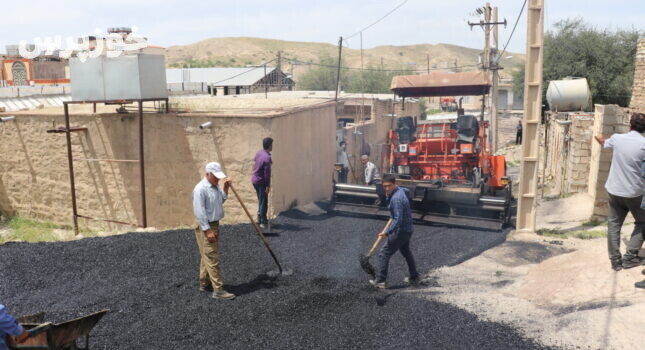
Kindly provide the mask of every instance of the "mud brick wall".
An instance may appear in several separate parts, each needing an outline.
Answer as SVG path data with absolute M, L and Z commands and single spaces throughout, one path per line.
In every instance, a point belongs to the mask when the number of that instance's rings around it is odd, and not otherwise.
M 256 197 L 250 179 L 254 155 L 261 147 L 261 140 L 268 136 L 275 138 L 272 212 L 280 212 L 294 205 L 328 198 L 332 190 L 332 176 L 335 159 L 334 137 L 335 123 L 335 103 L 324 103 L 283 112 L 254 116 L 179 114 L 146 114 L 144 118 L 145 137 L 147 208 L 149 226 L 167 228 L 195 225 L 190 198 L 194 186 L 204 175 L 203 167 L 209 160 L 223 163 L 226 173 L 236 184 L 236 188 L 252 213 L 257 211 Z M 62 111 L 38 111 L 16 113 L 16 121 L 0 124 L 0 212 L 70 225 L 72 217 L 65 134 L 52 134 L 45 131 L 65 125 Z M 72 114 L 71 125 L 87 127 L 88 131 L 72 133 L 78 207 L 80 215 L 136 223 L 141 223 L 141 211 L 138 163 L 90 162 L 82 159 L 138 159 L 138 117 L 113 114 Z M 226 216 L 223 223 L 233 223 L 249 221 L 232 194 L 225 206 Z M 124 230 L 124 226 L 81 220 L 80 224 L 110 230 Z M 214 127 L 201 130 L 198 125 L 211 120 Z
M 635 62 L 635 70 L 630 108 L 641 112 L 645 112 L 645 37 L 638 40 Z
M 604 187 L 606 181 L 608 176 L 612 157 L 612 151 L 603 149 L 601 145 L 594 140 L 591 149 L 590 168 L 588 182 L 588 192 L 594 200 L 594 206 L 591 218 L 602 220 L 606 219 L 608 212 L 608 195 Z M 593 128 L 593 135 L 601 135 L 606 138 L 610 137 L 613 133 L 624 133 L 629 131 L 628 116 L 618 105 L 595 105 L 595 114 Z

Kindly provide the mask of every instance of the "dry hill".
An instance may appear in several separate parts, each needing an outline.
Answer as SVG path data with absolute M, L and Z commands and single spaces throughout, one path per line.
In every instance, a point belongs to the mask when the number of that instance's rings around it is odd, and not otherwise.
M 243 37 L 235 38 L 211 38 L 188 45 L 168 47 L 166 56 L 168 66 L 242 66 L 258 64 L 274 59 L 280 50 L 285 59 L 283 68 L 287 71 L 294 68 L 296 74 L 306 68 L 298 65 L 292 66 L 288 59 L 310 62 L 318 62 L 321 57 L 337 57 L 338 51 L 337 46 L 326 43 L 286 41 L 281 40 Z M 387 69 L 409 68 L 414 69 L 427 69 L 427 55 L 430 55 L 430 64 L 439 68 L 449 67 L 476 64 L 481 50 L 469 48 L 448 44 L 419 44 L 402 46 L 379 46 L 364 50 L 364 65 L 377 67 L 382 64 Z M 343 48 L 344 65 L 352 67 L 360 67 L 360 50 L 352 48 Z M 514 56 L 510 59 L 502 59 L 502 66 L 506 67 L 505 73 L 524 63 L 524 54 L 508 53 L 504 56 Z

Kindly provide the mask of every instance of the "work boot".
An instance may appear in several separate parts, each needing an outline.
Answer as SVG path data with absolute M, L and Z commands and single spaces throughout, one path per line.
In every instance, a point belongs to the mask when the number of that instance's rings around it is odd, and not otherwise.
M 373 286 L 378 289 L 386 289 L 386 283 L 384 282 L 380 282 L 371 279 L 370 281 L 369 279 L 369 283 Z
M 404 283 L 410 286 L 417 286 L 421 284 L 421 281 L 419 277 L 418 276 L 415 278 L 405 277 L 404 279 Z
M 643 259 L 639 257 L 633 257 L 635 258 L 627 259 L 623 259 L 622 263 L 622 267 L 626 269 L 632 268 L 637 266 L 641 266 L 643 263 Z
M 611 261 L 611 268 L 615 271 L 621 271 L 623 269 L 623 265 L 622 265 L 621 261 Z
M 638 288 L 645 289 L 645 280 L 638 282 L 635 283 L 635 287 Z
M 224 300 L 231 300 L 235 298 L 237 296 L 222 289 L 221 290 L 217 290 L 213 291 L 211 298 L 215 299 Z
M 213 291 L 213 287 L 209 285 L 206 286 L 200 285 L 199 290 L 202 292 L 211 292 Z

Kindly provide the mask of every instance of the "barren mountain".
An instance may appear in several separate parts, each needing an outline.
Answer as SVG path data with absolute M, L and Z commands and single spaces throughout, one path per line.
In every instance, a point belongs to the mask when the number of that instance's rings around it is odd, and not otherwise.
M 234 38 L 213 38 L 186 45 L 168 47 L 166 55 L 167 64 L 174 67 L 191 66 L 224 66 L 237 67 L 260 64 L 277 58 L 278 51 L 282 53 L 284 71 L 295 69 L 296 74 L 306 68 L 302 62 L 317 62 L 324 57 L 336 58 L 338 54 L 338 46 L 327 43 L 286 41 L 281 40 L 243 37 Z M 479 54 L 482 50 L 441 43 L 439 44 L 423 44 L 400 46 L 390 45 L 364 49 L 363 56 L 363 67 L 383 67 L 387 69 L 402 69 L 427 70 L 429 54 L 431 68 L 450 68 L 456 66 L 468 66 L 477 64 Z M 351 67 L 361 67 L 360 49 L 343 47 L 343 65 Z M 509 59 L 503 58 L 500 64 L 507 69 L 501 74 L 509 74 L 511 70 L 524 63 L 524 55 L 507 52 L 504 57 L 513 56 Z M 464 67 L 464 70 L 472 70 L 476 67 Z M 276 65 L 274 60 L 268 65 Z

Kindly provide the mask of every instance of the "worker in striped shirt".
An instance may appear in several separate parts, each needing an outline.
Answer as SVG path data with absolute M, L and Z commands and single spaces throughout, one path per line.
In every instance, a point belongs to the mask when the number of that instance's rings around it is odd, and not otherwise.
M 368 155 L 361 155 L 361 161 L 365 167 L 364 180 L 366 185 L 373 185 L 381 178 L 378 170 L 374 163 L 370 162 Z

